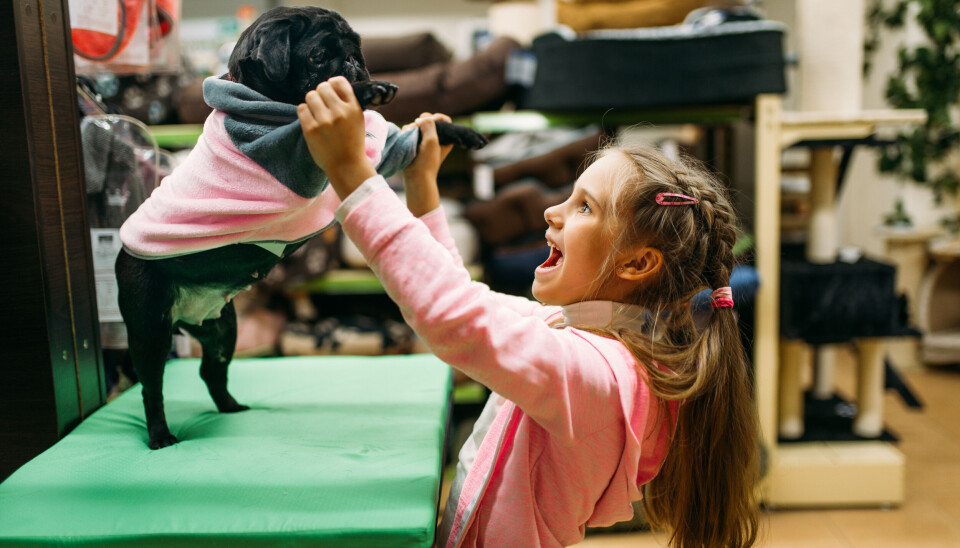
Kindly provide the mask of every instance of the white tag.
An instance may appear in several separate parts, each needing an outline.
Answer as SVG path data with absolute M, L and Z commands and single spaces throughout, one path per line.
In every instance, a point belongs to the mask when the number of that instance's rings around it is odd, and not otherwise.
M 69 0 L 69 6 L 70 24 L 71 28 L 95 31 L 115 36 L 118 34 L 118 4 L 116 0 Z
M 100 327 L 101 339 L 101 347 L 107 349 L 128 349 L 128 339 L 125 324 L 118 322 L 105 322 L 101 321 Z
M 118 300 L 118 286 L 115 274 L 111 273 L 95 273 L 95 283 L 97 299 L 97 305 L 99 320 L 101 323 L 114 322 L 122 322 L 123 319 L 119 309 Z
M 117 299 L 118 289 L 114 266 L 117 257 L 122 247 L 122 243 L 119 236 L 119 229 L 91 229 L 91 240 L 98 312 L 100 322 L 122 322 Z
M 537 65 L 537 60 L 534 54 L 528 50 L 515 49 L 509 53 L 505 70 L 505 83 L 512 85 L 518 85 L 528 88 L 533 86 L 535 80 Z
M 494 186 L 494 169 L 488 164 L 479 163 L 475 165 L 473 173 L 473 187 L 475 198 L 483 200 L 489 200 L 493 198 L 495 193 Z

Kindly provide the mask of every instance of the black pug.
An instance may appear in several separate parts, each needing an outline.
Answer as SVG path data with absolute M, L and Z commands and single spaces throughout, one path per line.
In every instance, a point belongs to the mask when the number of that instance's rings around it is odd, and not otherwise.
M 322 171 L 314 164 L 306 148 L 295 109 L 309 91 L 335 75 L 348 78 L 362 107 L 385 104 L 394 97 L 397 87 L 387 82 L 371 81 L 360 49 L 360 38 L 338 13 L 317 7 L 278 7 L 263 14 L 241 35 L 229 61 L 229 75 L 204 81 L 204 100 L 215 109 L 205 123 L 203 134 L 191 154 L 121 226 L 123 248 L 116 262 L 120 309 L 128 331 L 129 350 L 142 390 L 150 448 L 157 449 L 177 443 L 165 420 L 162 389 L 164 368 L 174 331 L 182 328 L 202 344 L 200 373 L 220 413 L 247 410 L 227 390 L 227 369 L 236 344 L 237 324 L 232 298 L 255 281 L 262 279 L 280 260 L 333 223 L 333 210 L 339 202 Z M 397 172 L 413 161 L 420 138 L 417 129 L 403 131 L 367 110 L 367 155 L 384 176 Z M 466 127 L 437 122 L 440 143 L 476 148 L 486 145 L 485 137 Z

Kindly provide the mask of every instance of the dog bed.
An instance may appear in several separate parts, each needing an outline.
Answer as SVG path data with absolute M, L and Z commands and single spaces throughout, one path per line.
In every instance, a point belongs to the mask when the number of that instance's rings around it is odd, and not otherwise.
M 25 465 L 0 485 L 0 546 L 139 546 L 324 547 L 431 546 L 435 530 L 444 441 L 451 390 L 451 369 L 432 355 L 380 357 L 324 357 L 235 360 L 230 369 L 231 392 L 252 410 L 234 414 L 218 414 L 198 374 L 199 359 L 169 361 L 165 377 L 166 415 L 179 444 L 159 451 L 148 450 L 139 384 L 96 412 L 51 448 Z
M 646 108 L 667 106 L 734 103 L 747 103 L 760 93 L 783 93 L 786 89 L 784 72 L 783 37 L 785 26 L 770 20 L 726 23 L 704 28 L 688 25 L 642 29 L 597 31 L 570 39 L 556 33 L 542 35 L 532 42 L 532 52 L 537 61 L 533 83 L 520 102 L 519 108 L 541 110 L 606 110 L 612 108 Z

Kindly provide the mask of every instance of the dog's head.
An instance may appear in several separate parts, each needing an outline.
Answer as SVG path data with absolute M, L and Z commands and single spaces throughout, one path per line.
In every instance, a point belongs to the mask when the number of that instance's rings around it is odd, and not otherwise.
M 228 67 L 232 79 L 253 89 L 274 100 L 291 104 L 301 103 L 306 93 L 331 77 L 343 76 L 353 83 L 364 82 L 370 79 L 361 50 L 359 36 L 337 12 L 317 7 L 277 7 L 263 14 L 241 34 L 229 60 Z

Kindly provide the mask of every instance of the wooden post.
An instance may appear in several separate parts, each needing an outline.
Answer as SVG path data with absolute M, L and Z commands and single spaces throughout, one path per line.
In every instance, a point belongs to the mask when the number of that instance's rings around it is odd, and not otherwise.
M 804 367 L 810 360 L 809 346 L 801 340 L 781 340 L 781 372 L 779 410 L 779 435 L 784 438 L 795 439 L 802 437 L 804 430 L 804 403 L 802 381 L 802 374 Z
M 882 433 L 883 426 L 882 419 L 884 383 L 884 372 L 885 340 L 880 338 L 858 339 L 857 344 L 859 355 L 857 402 L 858 410 L 853 426 L 854 433 L 860 436 L 870 438 L 878 438 Z
M 775 95 L 759 95 L 756 100 L 755 205 L 756 264 L 761 281 L 756 298 L 754 356 L 756 400 L 760 425 L 762 443 L 766 446 L 768 459 L 774 461 L 777 444 L 777 407 L 779 355 L 780 209 L 781 132 L 782 97 Z
M 74 72 L 66 1 L 17 0 L 0 4 L 0 90 L 0 173 L 5 197 L 0 202 L 0 233 L 4 234 L 5 266 L 0 271 L 0 301 L 3 305 L 0 345 L 5 351 L 0 376 L 0 481 L 57 440 L 105 401 L 89 230 L 86 222 Z

